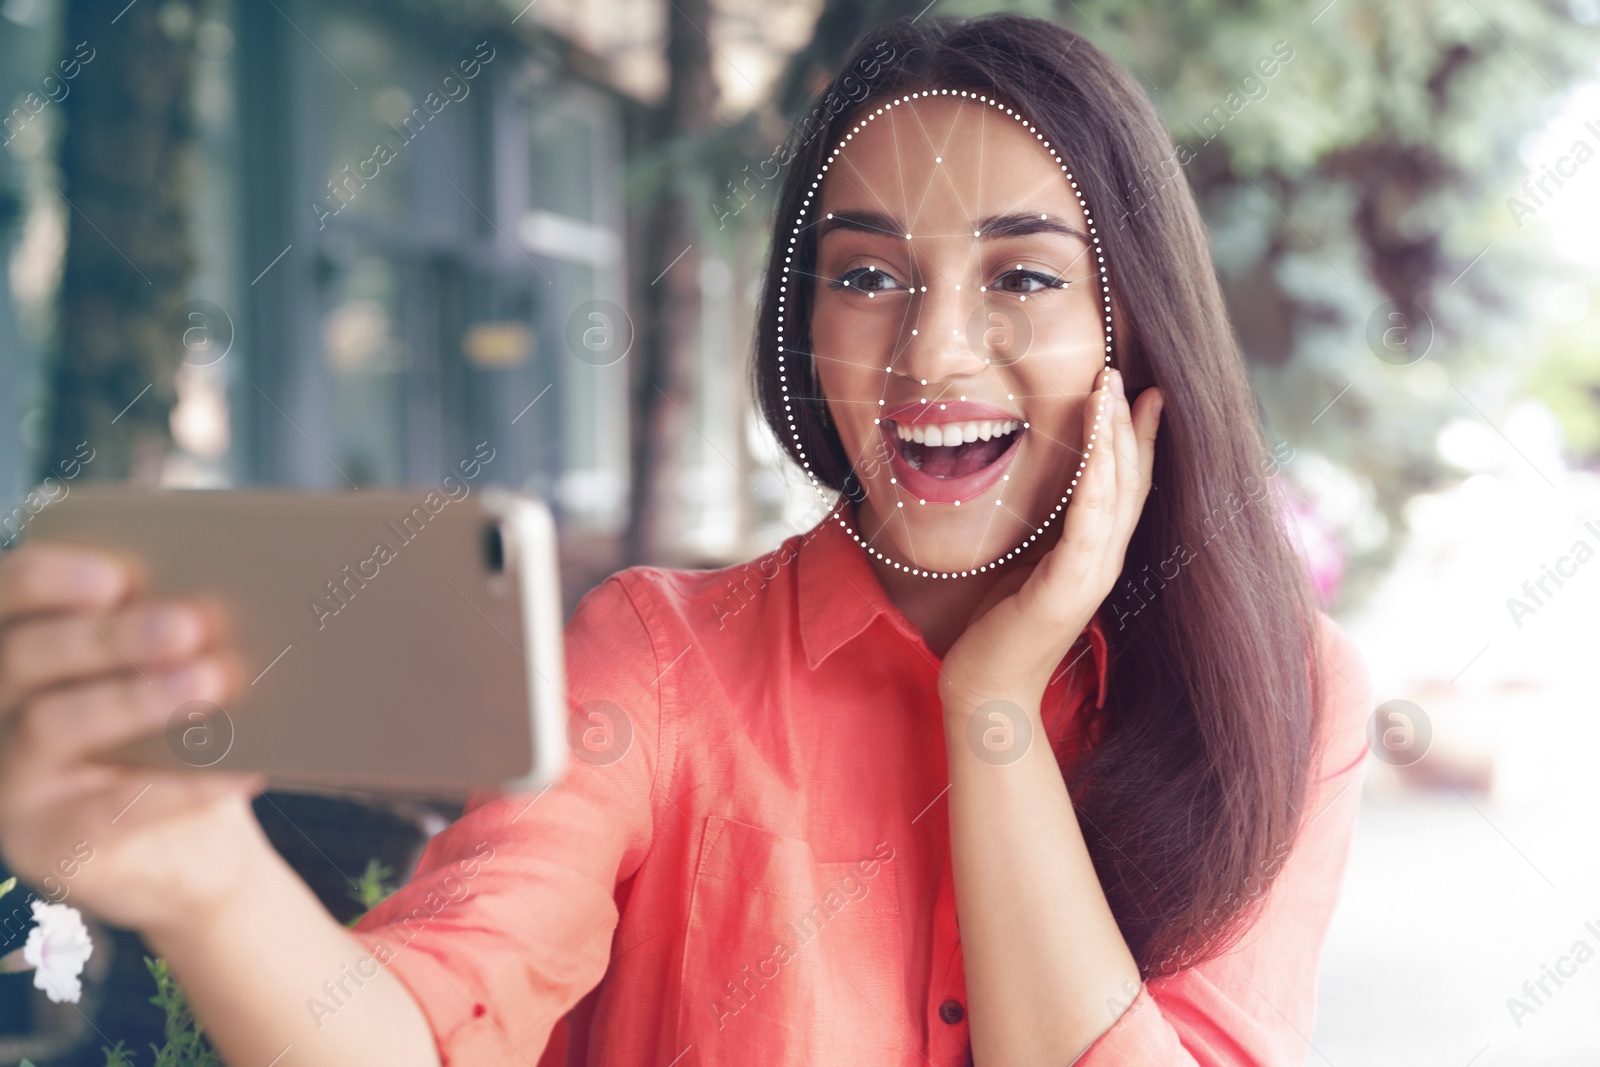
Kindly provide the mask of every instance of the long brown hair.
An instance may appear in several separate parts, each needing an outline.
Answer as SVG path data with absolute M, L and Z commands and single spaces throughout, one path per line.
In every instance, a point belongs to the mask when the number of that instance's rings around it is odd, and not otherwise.
M 973 18 L 900 19 L 876 28 L 861 40 L 808 114 L 830 116 L 793 132 L 757 318 L 753 373 L 762 415 L 787 451 L 833 489 L 847 490 L 851 464 L 818 402 L 791 394 L 793 429 L 778 379 L 777 318 L 785 265 L 795 278 L 810 279 L 816 260 L 815 228 L 804 226 L 791 254 L 788 237 L 812 180 L 859 113 L 906 93 L 927 89 L 976 90 L 1017 109 L 1063 153 L 1095 217 L 1115 302 L 1114 364 L 1122 369 L 1130 397 L 1155 384 L 1165 397 L 1151 491 L 1125 557 L 1114 617 L 1105 618 L 1111 650 L 1106 707 L 1083 715 L 1084 743 L 1065 775 L 1095 867 L 1122 932 L 1146 979 L 1170 974 L 1213 957 L 1236 943 L 1291 846 L 1301 821 L 1324 684 L 1314 643 L 1319 619 L 1308 576 L 1289 538 L 1275 494 L 1256 495 L 1271 461 L 1239 347 L 1227 318 L 1204 228 L 1168 135 L 1149 98 L 1124 72 L 1081 36 L 1047 21 L 1005 13 Z M 809 283 L 789 286 L 786 349 L 791 380 L 807 381 L 812 300 Z

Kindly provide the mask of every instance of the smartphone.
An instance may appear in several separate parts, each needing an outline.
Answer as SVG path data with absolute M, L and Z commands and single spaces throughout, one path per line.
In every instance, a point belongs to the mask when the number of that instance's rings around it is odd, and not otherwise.
M 198 700 L 174 707 L 166 729 L 105 755 L 117 761 L 164 768 L 263 772 L 271 788 L 371 791 L 460 799 L 477 787 L 537 790 L 560 774 L 567 756 L 564 651 L 554 526 L 548 508 L 535 497 L 447 478 L 443 489 L 395 489 L 326 493 L 285 490 L 153 490 L 119 486 L 80 486 L 33 517 L 29 537 L 105 549 L 131 561 L 141 573 L 145 595 L 199 597 L 220 610 L 231 646 L 245 664 L 242 691 L 224 707 Z

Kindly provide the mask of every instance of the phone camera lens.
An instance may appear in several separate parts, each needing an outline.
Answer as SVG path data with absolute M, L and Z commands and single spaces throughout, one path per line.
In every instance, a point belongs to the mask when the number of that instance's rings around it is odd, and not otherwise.
M 504 542 L 500 528 L 495 524 L 490 524 L 484 528 L 483 547 L 485 565 L 490 572 L 497 574 L 503 572 L 505 564 Z

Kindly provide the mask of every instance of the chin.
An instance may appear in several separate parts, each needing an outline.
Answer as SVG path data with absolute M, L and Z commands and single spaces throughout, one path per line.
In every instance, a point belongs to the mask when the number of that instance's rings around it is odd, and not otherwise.
M 956 505 L 921 505 L 909 500 L 903 508 L 879 508 L 876 522 L 884 527 L 874 542 L 875 547 L 898 562 L 926 571 L 956 574 L 981 568 L 1018 549 L 1037 527 L 1036 523 L 1025 528 L 1018 520 L 995 506 L 992 497 L 971 505 L 971 514 L 956 514 Z M 893 492 L 895 486 L 874 486 L 874 493 Z M 1003 512 L 993 517 L 984 508 Z M 959 511 L 966 512 L 969 505 L 962 505 Z M 875 497 L 880 504 L 886 497 Z

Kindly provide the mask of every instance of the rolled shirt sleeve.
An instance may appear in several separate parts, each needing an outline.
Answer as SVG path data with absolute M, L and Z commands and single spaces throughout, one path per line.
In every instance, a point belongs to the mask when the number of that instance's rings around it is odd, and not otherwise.
M 1323 644 L 1327 679 L 1325 733 L 1300 834 L 1268 889 L 1257 917 L 1232 950 L 1173 976 L 1153 978 L 1141 986 L 1115 1023 L 1074 1062 L 1079 1067 L 1279 1067 L 1305 1062 L 1314 1025 L 1316 976 L 1322 944 L 1336 903 L 1357 816 L 1367 748 L 1365 728 L 1372 688 L 1364 662 L 1347 636 L 1323 616 Z
M 443 1063 L 475 1067 L 537 1063 L 556 1022 L 600 982 L 607 968 L 618 912 L 615 888 L 635 872 L 652 843 L 652 798 L 660 751 L 659 667 L 651 639 L 621 574 L 608 579 L 583 597 L 565 631 L 569 705 L 592 743 L 576 752 L 562 778 L 538 794 L 474 793 L 462 817 L 429 841 L 409 882 L 362 918 L 353 930 L 377 963 L 391 968 L 418 1001 L 433 1031 Z

